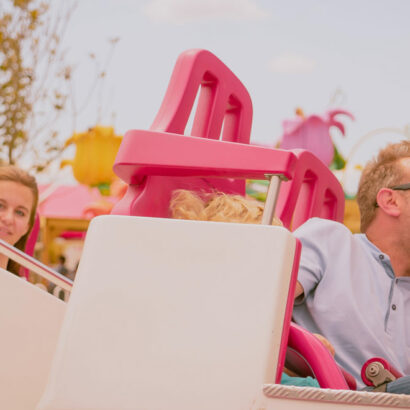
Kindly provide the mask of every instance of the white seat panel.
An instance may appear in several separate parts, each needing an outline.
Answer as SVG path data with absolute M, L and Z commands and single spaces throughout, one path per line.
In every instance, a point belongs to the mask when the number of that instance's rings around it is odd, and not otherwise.
M 90 226 L 59 342 L 48 387 L 38 408 L 42 410 L 167 409 L 249 409 L 261 392 L 262 384 L 274 382 L 274 378 L 296 242 L 291 233 L 281 227 L 120 216 L 102 216 L 94 219 Z
M 49 373 L 66 307 L 65 303 L 41 289 L 1 268 L 0 270 L 0 332 L 1 336 L 0 347 L 0 409 L 9 410 L 33 410 L 40 399 L 45 387 Z

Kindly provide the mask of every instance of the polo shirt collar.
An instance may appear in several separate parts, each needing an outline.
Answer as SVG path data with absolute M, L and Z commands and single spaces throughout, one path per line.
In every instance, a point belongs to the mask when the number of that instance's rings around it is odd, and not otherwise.
M 383 267 L 387 275 L 393 279 L 395 278 L 395 275 L 391 264 L 390 257 L 386 254 L 384 253 L 378 248 L 369 240 L 365 234 L 357 234 L 357 235 L 368 249 L 375 260 L 377 260 Z

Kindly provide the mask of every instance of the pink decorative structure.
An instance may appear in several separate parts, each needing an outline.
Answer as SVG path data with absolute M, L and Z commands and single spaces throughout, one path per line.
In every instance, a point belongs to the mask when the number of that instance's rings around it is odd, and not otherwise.
M 126 195 L 114 207 L 112 214 L 164 217 L 169 217 L 169 202 L 172 191 L 176 189 L 185 189 L 210 191 L 215 190 L 244 195 L 244 178 L 263 179 L 268 175 L 280 175 L 287 180 L 279 197 L 277 214 L 288 228 L 298 226 L 312 216 L 319 216 L 341 221 L 343 217 L 344 195 L 339 183 L 322 162 L 309 152 L 300 150 L 294 152 L 249 145 L 252 114 L 251 100 L 245 88 L 231 71 L 210 52 L 202 50 L 189 50 L 178 58 L 165 98 L 150 131 L 132 130 L 125 134 L 114 164 L 114 172 L 129 185 Z M 283 328 L 280 357 L 275 380 L 279 382 L 285 357 L 290 322 L 300 249 L 299 247 L 294 263 L 293 276 L 286 309 L 286 322 Z M 321 366 L 318 371 L 331 388 L 346 389 L 346 383 L 339 370 L 325 374 Z M 199 97 L 190 137 L 183 135 L 197 93 L 200 88 Z M 314 365 L 323 362 L 322 353 L 313 351 L 311 355 Z M 306 331 L 303 338 L 293 337 L 295 347 L 310 337 Z M 326 368 L 337 368 L 330 356 L 331 365 Z
M 311 115 L 305 118 L 302 113 L 295 119 L 283 121 L 283 127 L 284 133 L 281 140 L 280 148 L 285 149 L 306 149 L 312 152 L 327 166 L 329 166 L 334 156 L 334 147 L 329 132 L 329 128 L 333 126 L 337 127 L 345 136 L 345 129 L 343 124 L 335 119 L 337 115 L 342 114 L 354 119 L 353 115 L 349 111 L 338 109 L 327 111 L 323 116 L 315 115 Z

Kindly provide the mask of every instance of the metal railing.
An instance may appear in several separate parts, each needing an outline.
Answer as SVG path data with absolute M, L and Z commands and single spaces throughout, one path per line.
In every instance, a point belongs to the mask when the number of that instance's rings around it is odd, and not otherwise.
M 19 264 L 23 267 L 28 269 L 65 290 L 71 291 L 73 285 L 73 281 L 56 271 L 50 268 L 34 258 L 26 254 L 20 250 L 0 239 L 0 253 L 6 256 Z
M 269 180 L 269 184 L 261 223 L 265 225 L 271 225 L 274 217 L 275 213 L 276 206 L 279 195 L 281 182 L 288 179 L 282 174 L 266 174 L 265 178 Z

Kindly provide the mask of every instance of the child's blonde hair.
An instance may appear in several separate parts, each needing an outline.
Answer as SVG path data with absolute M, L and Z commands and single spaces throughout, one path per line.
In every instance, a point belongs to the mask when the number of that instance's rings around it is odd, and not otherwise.
M 226 194 L 221 192 L 209 193 L 204 193 L 200 195 L 195 192 L 187 190 L 177 190 L 173 192 L 170 204 L 171 218 L 180 219 L 208 221 L 225 222 L 248 223 L 260 223 L 263 212 L 263 204 L 253 199 L 245 198 L 239 195 Z M 274 218 L 272 224 L 282 226 L 281 220 Z

